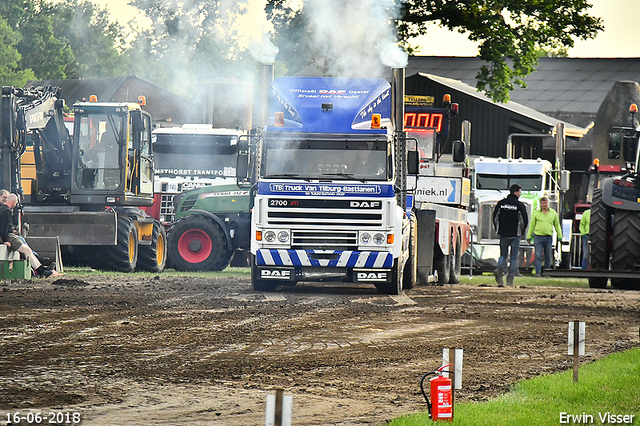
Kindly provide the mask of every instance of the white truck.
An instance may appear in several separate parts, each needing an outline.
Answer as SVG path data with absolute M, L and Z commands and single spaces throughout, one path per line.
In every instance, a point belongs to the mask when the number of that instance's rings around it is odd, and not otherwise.
M 155 181 L 154 186 L 154 203 L 152 207 L 147 208 L 147 213 L 154 217 L 167 227 L 175 221 L 174 196 L 193 189 L 214 185 L 229 184 L 235 184 L 236 174 L 237 141 L 245 132 L 237 129 L 215 128 L 210 124 L 185 124 L 180 127 L 171 127 L 155 129 L 152 134 L 154 150 Z
M 564 171 L 557 174 L 550 161 L 541 159 L 486 158 L 480 157 L 474 160 L 473 183 L 473 200 L 469 220 L 473 232 L 470 250 L 472 266 L 475 271 L 494 271 L 500 256 L 499 238 L 492 221 L 495 204 L 509 194 L 508 188 L 516 183 L 522 186 L 520 201 L 524 203 L 530 220 L 532 212 L 539 208 L 540 197 L 546 196 L 549 200 L 549 206 L 561 215 L 559 208 L 562 202 L 562 193 L 568 189 L 568 172 Z M 561 250 L 555 250 L 554 257 L 556 267 L 569 259 L 571 231 L 571 219 L 561 220 L 563 235 Z M 519 268 L 532 268 L 535 257 L 533 245 L 526 240 L 524 234 L 520 245 Z M 558 244 L 554 230 L 554 247 Z
M 393 86 L 383 79 L 361 79 L 282 77 L 272 83 L 269 121 L 255 142 L 240 148 L 238 171 L 239 182 L 255 191 L 251 213 L 251 281 L 255 291 L 272 291 L 279 285 L 294 285 L 299 281 L 331 281 L 369 283 L 375 285 L 379 292 L 397 295 L 416 284 L 431 281 L 438 275 L 456 275 L 453 259 L 465 250 L 467 233 L 451 228 L 448 221 L 440 222 L 435 204 L 413 198 L 420 162 L 417 147 L 409 148 L 410 135 L 404 135 L 404 69 L 394 69 Z M 447 240 L 440 245 L 438 227 L 445 230 Z

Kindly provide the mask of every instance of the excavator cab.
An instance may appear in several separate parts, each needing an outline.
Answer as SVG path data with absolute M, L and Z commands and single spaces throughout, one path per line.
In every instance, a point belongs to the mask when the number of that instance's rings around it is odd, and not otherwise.
M 151 146 L 151 117 L 136 104 L 124 103 L 109 103 L 85 102 L 74 105 L 74 143 L 72 167 L 71 204 L 83 204 L 131 206 L 149 206 L 153 204 L 153 162 Z

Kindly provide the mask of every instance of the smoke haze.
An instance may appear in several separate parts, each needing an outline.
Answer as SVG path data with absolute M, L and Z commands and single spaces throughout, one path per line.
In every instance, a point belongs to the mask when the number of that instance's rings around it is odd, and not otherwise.
M 310 22 L 312 42 L 316 49 L 324 54 L 325 62 L 325 72 L 330 75 L 349 77 L 373 77 L 386 75 L 385 67 L 405 67 L 408 61 L 408 56 L 398 45 L 395 33 L 394 20 L 398 14 L 397 6 L 393 0 L 303 0 L 305 15 Z

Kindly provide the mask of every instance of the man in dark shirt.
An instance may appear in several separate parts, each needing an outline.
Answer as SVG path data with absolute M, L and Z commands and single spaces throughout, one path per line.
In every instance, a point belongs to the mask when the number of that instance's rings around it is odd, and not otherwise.
M 14 194 L 8 194 L 6 200 L 0 206 L 0 241 L 13 251 L 17 251 L 23 254 L 29 259 L 34 270 L 37 276 L 56 276 L 60 274 L 52 268 L 48 268 L 42 265 L 29 246 L 25 243 L 13 233 L 13 209 L 17 203 L 17 196 Z
M 518 200 L 521 194 L 521 186 L 517 184 L 513 184 L 509 189 L 510 193 L 507 197 L 501 200 L 497 203 L 493 213 L 493 222 L 500 237 L 500 257 L 494 274 L 496 281 L 499 285 L 503 285 L 503 278 L 502 276 L 507 269 L 507 256 L 509 256 L 509 263 L 507 281 L 508 286 L 513 286 L 514 277 L 518 274 L 518 257 L 519 253 L 520 237 L 525 234 L 528 223 L 528 216 L 524 204 Z

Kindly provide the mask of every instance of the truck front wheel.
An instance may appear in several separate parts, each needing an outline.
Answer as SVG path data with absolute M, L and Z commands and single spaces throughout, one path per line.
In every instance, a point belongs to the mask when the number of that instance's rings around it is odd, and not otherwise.
M 394 262 L 391 275 L 391 282 L 387 283 L 377 283 L 376 287 L 379 293 L 393 295 L 399 295 L 402 293 L 403 285 L 403 273 L 402 258 L 398 257 Z
M 405 265 L 405 268 L 403 274 L 403 289 L 412 289 L 415 285 L 417 281 L 417 221 L 414 215 L 411 213 L 410 220 L 410 227 L 411 225 L 409 248 L 409 257 Z
M 452 267 L 452 254 L 445 255 L 440 253 L 439 252 L 434 261 L 434 265 L 438 276 L 438 284 L 442 285 L 450 283 L 450 275 Z
M 462 260 L 461 245 L 461 237 L 459 233 L 457 236 L 455 246 L 452 242 L 451 247 L 455 247 L 455 251 L 452 253 L 450 253 L 451 261 L 451 267 L 449 281 L 450 284 L 457 284 L 460 282 L 461 274 L 461 264 Z
M 255 255 L 251 254 L 250 256 L 251 268 L 251 281 L 252 287 L 254 291 L 260 291 L 271 292 L 275 290 L 278 285 L 278 281 L 259 279 L 259 271 L 256 264 Z
M 168 234 L 168 255 L 171 266 L 177 270 L 184 271 L 220 271 L 226 268 L 231 260 L 234 251 L 228 249 L 225 236 L 221 229 L 208 218 L 194 215 L 182 218 L 171 227 Z

